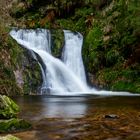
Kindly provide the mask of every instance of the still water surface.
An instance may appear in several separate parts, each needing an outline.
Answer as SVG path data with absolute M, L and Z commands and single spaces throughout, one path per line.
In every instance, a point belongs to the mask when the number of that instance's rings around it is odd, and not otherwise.
M 81 140 L 109 140 L 140 140 L 140 97 L 125 97 L 121 96 L 121 97 L 116 96 L 110 97 L 112 96 L 75 96 L 77 97 L 67 96 L 25 96 L 21 97 L 13 97 L 14 100 L 20 105 L 21 109 L 19 116 L 29 121 L 33 124 L 33 129 L 25 132 L 21 132 L 14 134 L 24 140 L 47 140 L 55 140 L 59 139 L 66 140 L 72 139 Z M 106 118 L 105 115 L 117 114 L 117 118 Z
M 13 98 L 21 108 L 21 112 L 20 115 L 21 117 L 26 119 L 33 120 L 44 118 L 79 118 L 88 115 L 89 111 L 92 110 L 96 110 L 92 113 L 96 113 L 96 111 L 98 111 L 105 109 L 111 110 L 116 109 L 127 109 L 125 110 L 131 109 L 138 110 L 139 113 L 140 109 L 140 97 L 125 97 L 121 96 L 121 97 L 116 96 L 110 97 L 112 96 L 23 96 L 24 97 L 20 96 Z

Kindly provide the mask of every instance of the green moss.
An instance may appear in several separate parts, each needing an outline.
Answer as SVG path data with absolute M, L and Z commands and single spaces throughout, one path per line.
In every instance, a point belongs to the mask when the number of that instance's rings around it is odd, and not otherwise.
M 0 140 L 20 140 L 20 139 L 12 135 L 9 135 L 5 136 L 0 136 Z
M 108 51 L 105 57 L 106 59 L 106 64 L 107 66 L 111 66 L 117 63 L 121 57 L 120 56 L 119 52 L 116 50 L 112 50 Z
M 15 104 L 13 100 L 8 97 L 4 95 L 2 95 L 4 96 L 0 95 L 0 118 L 6 119 L 16 117 L 18 112 L 19 112 L 19 108 L 17 104 L 16 103 Z
M 89 49 L 92 51 L 99 49 L 102 47 L 102 41 L 103 37 L 102 39 L 103 36 L 102 31 L 98 24 L 96 25 L 94 25 L 93 29 L 89 31 L 89 32 L 86 38 L 86 45 L 90 47 Z
M 101 86 L 102 84 L 104 88 L 113 90 L 114 91 L 127 91 L 135 93 L 139 93 L 140 91 L 140 80 L 139 75 L 140 75 L 138 71 L 137 70 L 132 68 L 133 67 L 126 68 L 128 69 L 123 69 L 123 68 L 120 64 L 120 66 L 116 68 L 116 67 L 104 69 L 105 70 L 100 70 L 97 75 L 98 82 Z
M 5 132 L 9 132 L 21 130 L 29 129 L 31 126 L 31 124 L 30 124 L 24 120 L 20 119 L 12 118 L 13 119 L 5 120 L 0 120 L 0 133 Z
M 27 129 L 31 127 L 31 125 L 27 122 L 24 120 L 16 118 L 17 116 L 18 111 L 19 113 L 19 106 L 16 104 L 15 103 L 13 100 L 8 97 L 4 95 L 2 95 L 4 96 L 0 95 L 0 133 L 5 132 L 9 132 L 14 131 Z
M 72 20 L 70 19 L 58 19 L 56 22 L 59 24 L 62 29 L 66 29 L 74 31 L 74 24 Z
M 28 59 L 27 62 L 28 63 L 24 65 L 26 66 L 23 72 L 23 78 L 24 82 L 23 89 L 25 95 L 34 94 L 36 94 L 38 91 L 38 89 L 42 82 L 41 73 L 41 71 L 37 61 L 36 61 L 30 56 L 31 55 L 27 53 L 27 50 L 25 55 Z
M 9 95 L 20 94 L 22 93 L 22 90 L 17 86 L 14 73 L 14 70 L 21 66 L 21 61 L 22 50 L 17 44 L 9 35 L 9 28 L 6 28 L 1 22 L 0 25 L 0 33 L 1 43 L 0 48 L 1 46 L 1 51 L 0 55 L 2 56 L 0 60 L 0 90 L 0 94 L 5 94 Z
M 61 53 L 63 48 L 64 42 L 64 35 L 63 30 L 51 30 L 52 45 L 51 48 L 52 48 L 51 51 L 52 49 L 52 54 L 56 57 L 60 58 L 61 57 Z
M 12 95 L 16 95 L 23 94 L 23 93 L 19 87 L 18 87 L 16 82 L 15 79 L 13 80 L 10 79 L 10 77 L 5 77 L 5 73 L 3 74 L 4 78 L 5 79 L 1 79 L 0 82 L 0 94 L 4 95 L 8 95 L 8 96 Z
M 134 82 L 134 83 L 122 80 L 116 82 L 111 86 L 111 90 L 122 91 L 127 91 L 135 93 L 133 92 L 138 93 L 140 92 L 140 85 L 138 85 L 138 84 Z
M 18 66 L 17 65 L 17 64 L 21 66 L 21 61 L 20 61 L 22 57 L 24 50 L 19 46 L 15 40 L 14 40 L 9 36 L 8 35 L 7 46 L 9 46 L 10 50 L 9 48 L 9 52 L 11 57 L 11 62 L 14 70 L 14 67 Z

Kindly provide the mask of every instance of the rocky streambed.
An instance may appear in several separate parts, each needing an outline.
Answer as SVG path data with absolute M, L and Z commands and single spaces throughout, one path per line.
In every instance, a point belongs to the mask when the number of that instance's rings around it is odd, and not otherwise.
M 26 96 L 24 97 L 14 97 L 14 100 L 20 105 L 21 109 L 19 116 L 31 122 L 32 124 L 32 128 L 26 131 L 21 131 L 12 134 L 23 140 L 82 140 L 140 140 L 140 97 L 118 97 L 86 96 L 73 97 L 41 96 Z

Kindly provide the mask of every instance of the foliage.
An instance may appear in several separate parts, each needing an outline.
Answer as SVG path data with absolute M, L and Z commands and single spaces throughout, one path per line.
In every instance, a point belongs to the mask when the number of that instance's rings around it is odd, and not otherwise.
M 115 64 L 119 61 L 120 55 L 118 51 L 114 49 L 113 49 L 109 51 L 108 51 L 105 57 L 106 57 L 106 66 L 111 66 Z
M 133 92 L 140 92 L 139 84 L 140 82 L 139 76 L 140 56 L 140 15 L 139 17 L 140 9 L 140 4 L 138 0 L 95 0 L 83 0 L 79 1 L 71 0 L 47 0 L 49 1 L 41 0 L 21 0 L 19 1 L 25 4 L 14 5 L 11 14 L 13 16 L 21 22 L 25 27 L 30 28 L 47 28 L 60 29 L 53 37 L 55 47 L 53 51 L 54 55 L 58 57 L 63 43 L 62 39 L 63 37 L 62 33 L 62 29 L 66 29 L 81 32 L 84 36 L 83 56 L 84 62 L 86 66 L 86 70 L 96 76 L 96 83 L 106 88 L 113 90 L 125 90 Z M 20 58 L 23 53 L 18 47 L 14 41 L 7 37 L 7 31 L 3 31 L 3 25 L 0 29 L 0 48 L 8 53 L 3 53 L 2 57 L 3 56 L 7 56 L 9 54 L 10 60 L 5 57 L 0 60 L 0 67 L 1 65 L 0 74 L 0 82 L 3 86 L 5 90 L 5 85 L 10 85 L 9 89 L 16 85 L 14 77 L 13 72 L 17 68 L 17 63 L 20 67 L 20 62 L 17 62 Z M 24 93 L 26 90 L 26 93 L 30 92 L 30 88 L 39 84 L 36 80 L 33 83 L 33 77 L 40 80 L 38 72 L 34 75 L 33 75 L 29 66 L 26 66 L 29 68 L 24 71 L 27 76 L 28 77 L 24 76 Z M 22 92 L 17 88 L 17 90 L 12 92 Z M 35 67 L 36 71 L 39 68 Z M 10 64 L 6 65 L 8 61 Z M 7 80 L 9 76 L 9 81 Z
M 124 68 L 120 65 L 118 65 L 116 69 L 115 67 L 117 66 L 115 66 L 112 68 L 107 68 L 100 71 L 99 71 L 97 75 L 99 84 L 103 85 L 104 88 L 113 90 L 118 91 L 126 91 L 138 93 L 140 92 L 140 78 L 138 78 L 140 75 L 139 71 L 137 69 L 136 70 L 134 65 L 132 68 L 132 66 L 126 69 L 122 69 Z
M 64 42 L 64 35 L 63 30 L 51 30 L 52 45 L 51 47 L 52 53 L 55 57 L 60 58 L 61 58 L 61 53 L 63 48 Z
M 88 48 L 92 51 L 100 50 L 100 49 L 102 46 L 102 32 L 100 27 L 97 26 L 99 25 L 95 25 L 94 24 L 93 29 L 90 30 L 86 38 L 86 41 L 87 45 L 91 48 Z
M 85 40 L 84 53 L 84 58 L 88 71 L 95 74 L 99 85 L 101 85 L 105 88 L 113 90 L 124 90 L 132 92 L 139 92 L 139 83 L 140 81 L 138 77 L 139 73 L 139 58 L 140 58 L 138 54 L 136 54 L 139 47 L 139 38 L 138 40 L 140 27 L 139 25 L 140 23 L 140 17 L 138 16 L 140 11 L 140 4 L 136 1 L 128 0 L 127 2 L 122 0 L 116 0 L 118 1 L 113 1 L 110 5 L 101 11 L 98 11 L 94 20 L 93 21 L 93 25 L 87 35 Z M 133 71 L 132 68 L 137 62 L 138 64 Z M 115 78 L 115 83 L 113 82 Z M 98 57 L 102 55 L 102 57 Z

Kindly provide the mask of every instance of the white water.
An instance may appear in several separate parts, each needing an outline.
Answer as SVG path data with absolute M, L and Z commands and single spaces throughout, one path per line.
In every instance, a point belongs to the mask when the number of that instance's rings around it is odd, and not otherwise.
M 11 30 L 10 34 L 20 45 L 31 51 L 31 52 L 33 56 L 38 62 L 40 66 L 42 74 L 43 80 L 41 91 L 41 94 L 49 93 L 57 95 L 74 95 L 85 94 L 106 95 L 128 95 L 132 96 L 134 94 L 130 94 L 126 92 L 122 92 L 102 91 L 97 91 L 96 89 L 88 87 L 87 85 L 84 67 L 81 54 L 83 39 L 82 35 L 79 33 L 74 33 L 70 31 L 64 29 L 65 45 L 62 52 L 62 57 L 61 55 L 62 60 L 58 59 L 51 55 L 51 35 L 49 30 L 42 29 L 30 30 L 32 29 L 28 30 L 21 29 L 19 30 Z M 40 57 L 43 63 L 43 64 L 37 59 L 36 54 Z
M 42 88 L 42 92 L 46 91 L 52 93 L 52 94 L 57 93 L 62 94 L 60 93 L 69 92 L 74 92 L 72 93 L 79 92 L 89 92 L 89 88 L 87 87 L 84 68 L 81 56 L 81 52 L 82 42 L 83 41 L 82 37 L 79 33 L 77 34 L 73 34 L 72 32 L 68 31 L 64 31 L 65 35 L 66 44 L 64 48 L 63 56 L 63 62 L 60 60 L 56 58 L 51 55 L 50 42 L 50 32 L 47 30 L 43 29 L 39 29 L 35 31 L 33 30 L 25 30 L 22 29 L 18 30 L 11 30 L 10 34 L 18 43 L 26 48 L 31 51 L 36 52 L 34 53 L 33 54 L 34 58 L 38 59 L 34 55 L 36 54 L 35 53 L 39 55 L 43 62 L 45 66 L 45 68 L 42 67 L 41 63 L 39 63 L 39 64 L 41 68 L 43 80 Z M 69 55 L 73 54 L 73 61 L 72 62 Z M 77 47 L 75 51 L 73 51 L 74 47 Z M 70 42 L 75 42 L 71 45 L 70 46 Z M 67 48 L 67 44 L 69 44 L 68 47 L 70 48 Z M 67 59 L 67 53 L 69 57 Z M 78 44 L 78 47 L 75 45 Z
M 65 44 L 62 55 L 62 59 L 68 68 L 72 70 L 78 77 L 82 82 L 83 80 L 85 84 L 86 83 L 86 79 L 84 67 L 82 59 L 81 50 L 82 52 L 83 36 L 79 33 L 78 32 L 75 36 L 72 32 L 65 30 L 64 29 L 65 43 Z

